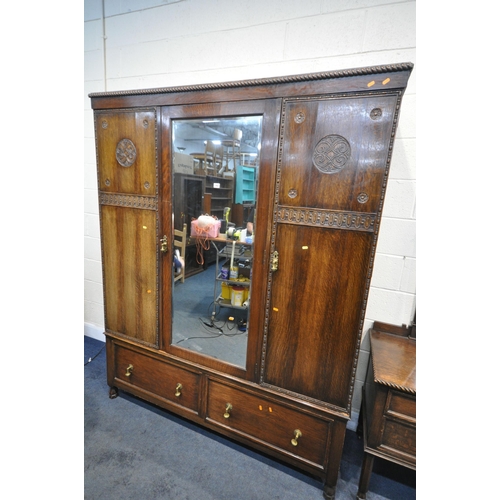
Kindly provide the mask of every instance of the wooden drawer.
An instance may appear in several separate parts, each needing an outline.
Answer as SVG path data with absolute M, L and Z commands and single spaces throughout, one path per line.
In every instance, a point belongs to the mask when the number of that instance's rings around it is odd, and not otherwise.
M 381 448 L 388 448 L 390 451 L 403 453 L 410 460 L 416 456 L 416 426 L 406 424 L 393 420 L 385 419 L 381 441 Z
M 116 345 L 115 352 L 115 377 L 121 381 L 148 392 L 155 396 L 159 397 L 194 411 L 198 413 L 199 399 L 199 386 L 200 374 L 171 365 L 164 361 L 156 359 Z
M 209 396 L 207 418 L 210 422 L 228 428 L 247 438 L 286 453 L 300 458 L 312 463 L 316 466 L 323 467 L 328 436 L 328 421 L 316 418 L 284 405 L 271 402 L 265 398 L 210 380 L 209 385 Z M 294 446 L 292 442 L 297 431 L 301 434 Z M 230 411 L 226 413 L 226 408 L 228 404 L 232 405 Z
M 387 399 L 387 404 L 385 412 L 386 415 L 390 416 L 414 423 L 416 422 L 416 397 L 412 395 L 408 395 L 390 390 Z
M 383 417 L 383 425 L 380 437 L 380 448 L 386 452 L 390 453 L 404 460 L 408 460 L 412 463 L 415 463 L 416 449 L 416 396 L 392 390 L 388 390 L 387 397 Z

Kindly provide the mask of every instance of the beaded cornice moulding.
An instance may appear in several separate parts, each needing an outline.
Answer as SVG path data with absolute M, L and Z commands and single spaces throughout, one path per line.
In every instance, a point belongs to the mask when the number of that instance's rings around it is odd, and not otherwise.
M 204 90 L 213 90 L 264 85 L 301 82 L 307 81 L 353 77 L 365 75 L 386 73 L 402 71 L 412 71 L 414 64 L 410 62 L 387 65 L 383 65 L 333 71 L 267 78 L 234 81 L 171 87 L 100 92 L 90 93 L 88 97 L 120 96 L 144 95 L 162 93 L 189 92 Z

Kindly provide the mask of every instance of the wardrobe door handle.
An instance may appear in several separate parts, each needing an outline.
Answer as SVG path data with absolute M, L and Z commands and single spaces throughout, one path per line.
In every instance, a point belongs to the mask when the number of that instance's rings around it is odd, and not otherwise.
M 226 406 L 226 410 L 224 414 L 224 418 L 228 419 L 231 415 L 232 405 L 231 403 L 227 403 Z
M 127 368 L 126 369 L 125 375 L 126 377 L 130 377 L 132 375 L 133 369 L 134 368 L 132 364 L 129 364 Z
M 163 238 L 160 239 L 160 243 L 161 243 L 160 249 L 162 253 L 168 253 L 168 239 L 166 235 L 164 235 Z
M 279 255 L 278 251 L 274 251 L 272 255 L 271 256 L 271 271 L 274 272 L 278 270 L 279 264 Z

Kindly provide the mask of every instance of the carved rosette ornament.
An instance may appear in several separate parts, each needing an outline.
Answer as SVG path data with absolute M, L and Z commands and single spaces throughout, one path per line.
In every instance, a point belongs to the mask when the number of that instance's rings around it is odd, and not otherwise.
M 367 193 L 363 192 L 361 192 L 357 197 L 357 201 L 362 204 L 366 203 L 368 201 L 369 197 Z
M 116 158 L 119 164 L 124 167 L 130 167 L 135 161 L 137 156 L 137 152 L 135 146 L 131 140 L 127 139 L 122 139 L 118 144 L 116 148 Z
M 302 112 L 298 112 L 294 118 L 294 121 L 298 124 L 303 123 L 305 119 L 305 114 Z
M 351 149 L 349 143 L 344 137 L 337 135 L 330 135 L 321 139 L 316 146 L 313 153 L 313 163 L 320 172 L 328 174 L 336 173 L 342 170 L 345 166 L 351 155 Z

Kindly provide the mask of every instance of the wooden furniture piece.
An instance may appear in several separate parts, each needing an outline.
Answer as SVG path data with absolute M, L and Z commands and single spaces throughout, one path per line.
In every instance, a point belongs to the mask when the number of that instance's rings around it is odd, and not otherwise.
M 205 175 L 206 173 L 206 167 L 204 162 L 205 158 L 205 154 L 206 153 L 194 152 L 189 154 L 192 156 L 194 161 L 195 169 L 194 168 L 194 173 L 198 175 Z
M 214 216 L 221 220 L 223 219 L 225 206 L 231 208 L 233 203 L 234 181 L 233 177 L 218 177 L 207 174 L 205 184 L 205 196 L 208 194 L 211 198 L 211 202 L 209 214 Z
M 122 389 L 230 438 L 296 466 L 324 481 L 324 498 L 334 499 L 347 423 L 350 417 L 355 376 L 381 214 L 402 98 L 413 66 L 410 62 L 392 65 L 206 85 L 90 94 L 95 123 L 103 275 L 107 372 L 111 398 Z M 258 191 L 254 222 L 255 232 L 245 366 L 234 365 L 173 342 L 172 312 L 172 199 L 176 194 L 172 177 L 172 129 L 179 120 L 233 117 L 261 117 Z
M 254 204 L 256 200 L 256 169 L 253 167 L 242 165 L 237 165 L 236 170 L 235 204 Z
M 364 441 L 364 456 L 357 495 L 357 499 L 365 499 L 375 457 L 381 458 L 415 470 L 416 466 L 416 340 L 410 337 L 412 329 L 375 322 L 370 333 L 371 349 L 370 361 L 363 390 L 362 420 Z
M 221 145 L 223 149 L 223 159 L 224 171 L 236 170 L 237 162 L 240 158 L 241 148 L 242 130 L 235 129 L 232 135 L 232 139 L 222 140 Z M 232 160 L 232 165 L 230 169 L 230 163 Z
M 199 272 L 203 269 L 197 262 L 197 251 L 195 242 L 190 240 L 189 236 L 191 232 L 191 220 L 198 217 L 198 214 L 207 212 L 205 204 L 207 200 L 205 190 L 206 179 L 205 175 L 198 175 L 176 174 L 173 181 L 173 190 L 178 194 L 173 200 L 174 229 L 181 232 L 185 223 L 186 225 L 187 238 L 184 258 L 185 260 L 184 277 L 188 277 Z
M 186 254 L 187 228 L 187 224 L 185 222 L 183 225 L 182 231 L 180 230 L 174 229 L 174 247 L 179 249 L 180 255 L 185 262 Z M 178 275 L 173 278 L 175 282 L 180 280 L 183 284 L 185 280 L 185 265 Z
M 218 176 L 218 172 L 221 168 L 223 164 L 223 148 L 221 144 L 216 144 L 212 141 L 208 140 L 205 147 L 204 166 L 207 175 Z

